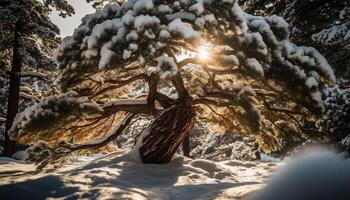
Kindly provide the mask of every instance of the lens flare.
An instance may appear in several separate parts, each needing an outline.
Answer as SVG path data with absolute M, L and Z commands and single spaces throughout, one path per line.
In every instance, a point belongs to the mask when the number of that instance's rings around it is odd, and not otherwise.
M 197 54 L 199 59 L 203 61 L 204 61 L 208 60 L 210 56 L 209 53 L 209 46 L 207 45 L 202 45 L 204 46 L 200 46 L 198 49 L 198 50 Z

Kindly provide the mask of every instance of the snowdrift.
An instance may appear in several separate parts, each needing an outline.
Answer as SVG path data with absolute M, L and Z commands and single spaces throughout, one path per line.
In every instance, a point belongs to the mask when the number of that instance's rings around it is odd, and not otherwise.
M 266 188 L 250 196 L 249 200 L 350 200 L 350 159 L 345 159 L 340 156 L 326 150 L 318 149 L 314 149 L 301 155 L 296 159 L 291 161 L 284 167 L 271 177 Z
M 123 154 L 116 153 L 95 159 L 81 160 L 58 170 L 45 172 L 38 174 L 33 174 L 34 166 L 10 159 L 0 158 L 0 199 L 33 199 L 37 200 L 44 199 L 131 199 L 139 200 L 146 199 L 170 199 L 174 200 L 205 199 L 279 200 L 350 200 L 349 190 L 350 180 L 350 160 L 346 160 L 330 152 L 318 150 L 304 154 L 290 161 L 285 166 L 282 161 L 277 163 L 247 162 L 232 160 L 221 162 L 215 162 L 201 159 L 193 160 L 182 157 L 175 158 L 168 164 L 142 164 L 134 153 Z
M 33 174 L 29 171 L 34 170 L 32 165 L 20 163 L 9 160 L 0 163 L 0 199 L 44 199 L 48 198 L 81 199 L 187 199 L 238 199 L 255 190 L 262 188 L 266 179 L 272 170 L 276 168 L 277 164 L 272 163 L 254 162 L 243 162 L 234 160 L 222 162 L 216 162 L 205 160 L 193 160 L 182 157 L 177 157 L 167 164 L 143 164 L 132 154 L 121 154 L 115 153 L 93 160 L 87 161 L 87 165 L 80 162 L 79 166 L 68 166 L 58 171 Z

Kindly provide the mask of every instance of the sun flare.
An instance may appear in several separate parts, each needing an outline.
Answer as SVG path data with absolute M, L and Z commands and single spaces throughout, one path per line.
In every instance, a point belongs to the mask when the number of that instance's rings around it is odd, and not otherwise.
M 203 61 L 204 61 L 208 60 L 210 55 L 209 52 L 209 46 L 207 45 L 202 45 L 204 46 L 200 46 L 198 49 L 198 53 L 197 51 L 198 57 L 199 59 Z

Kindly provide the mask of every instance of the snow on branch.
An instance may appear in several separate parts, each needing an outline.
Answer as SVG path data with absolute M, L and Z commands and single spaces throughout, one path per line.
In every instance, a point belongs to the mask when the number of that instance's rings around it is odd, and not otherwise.
M 33 132 L 42 131 L 45 133 L 49 132 L 50 127 L 59 125 L 63 125 L 64 119 L 72 122 L 74 118 L 78 118 L 83 117 L 83 113 L 99 113 L 103 112 L 103 109 L 99 107 L 96 103 L 91 101 L 87 98 L 81 97 L 80 98 L 76 92 L 69 92 L 64 94 L 55 96 L 46 97 L 41 99 L 39 103 L 27 108 L 22 112 L 16 115 L 12 126 L 9 132 L 11 139 L 20 139 L 23 137 L 30 136 Z
M 324 110 L 319 93 L 319 86 L 308 88 L 309 78 L 315 76 L 322 76 L 331 81 L 335 81 L 334 73 L 327 61 L 314 48 L 300 47 L 292 43 L 288 39 L 290 35 L 289 27 L 285 20 L 277 16 L 261 17 L 249 15 L 242 10 L 236 2 L 230 1 L 204 1 L 200 0 L 190 1 L 177 1 L 173 4 L 165 5 L 152 0 L 133 1 L 125 1 L 122 5 L 112 4 L 106 5 L 103 9 L 85 17 L 80 25 L 75 31 L 72 37 L 66 38 L 59 50 L 57 57 L 62 72 L 58 81 L 63 85 L 68 82 L 70 78 L 76 77 L 80 74 L 97 72 L 101 70 L 114 69 L 121 67 L 132 61 L 137 61 L 147 69 L 153 67 L 155 62 L 159 62 L 160 58 L 180 54 L 174 49 L 181 48 L 195 50 L 202 41 L 208 40 L 216 45 L 227 45 L 231 51 L 221 51 L 216 62 L 221 64 L 238 66 L 244 72 L 250 72 L 257 75 L 261 78 L 279 78 L 283 80 L 286 75 L 290 76 L 289 84 L 303 88 L 309 93 L 309 97 L 318 109 Z M 175 74 L 178 69 L 174 67 L 168 67 L 164 74 Z M 315 79 L 319 84 L 322 79 Z M 172 76 L 162 77 L 167 79 Z
M 339 15 L 339 19 L 336 24 L 328 28 L 324 29 L 319 32 L 312 35 L 312 39 L 315 41 L 324 45 L 330 46 L 335 45 L 341 45 L 346 46 L 343 44 L 349 44 L 350 40 L 350 31 L 349 27 L 350 23 L 349 18 L 350 14 L 350 7 L 348 6 L 341 11 Z
M 236 1 L 226 0 L 183 0 L 165 4 L 161 1 L 149 0 L 129 0 L 119 4 L 108 4 L 104 8 L 84 17 L 81 23 L 72 36 L 65 38 L 58 51 L 57 58 L 61 72 L 57 82 L 61 85 L 62 89 L 68 90 L 80 82 L 79 77 L 97 75 L 102 71 L 111 71 L 122 74 L 126 71 L 130 71 L 127 66 L 134 63 L 139 73 L 131 73 L 109 81 L 101 82 L 99 89 L 92 98 L 101 97 L 112 88 L 131 84 L 136 80 L 141 79 L 148 84 L 148 100 L 117 101 L 104 107 L 109 113 L 118 112 L 124 106 L 124 111 L 135 113 L 142 111 L 146 113 L 154 113 L 156 100 L 164 108 L 185 100 L 195 104 L 199 103 L 220 105 L 225 104 L 233 111 L 232 107 L 238 107 L 239 112 L 244 111 L 242 123 L 248 122 L 255 131 L 274 122 L 264 122 L 263 102 L 259 102 L 254 90 L 265 88 L 269 83 L 280 84 L 281 90 L 292 91 L 298 93 L 293 98 L 283 99 L 285 105 L 299 105 L 311 112 L 319 114 L 325 111 L 322 87 L 326 84 L 333 84 L 336 80 L 334 72 L 328 62 L 315 48 L 296 45 L 289 40 L 291 34 L 289 26 L 283 18 L 274 15 L 265 17 L 251 15 L 244 12 Z M 174 99 L 157 91 L 168 90 L 170 86 L 174 89 L 178 98 Z M 200 48 L 207 45 L 205 56 L 200 56 Z M 220 86 L 212 83 L 219 80 L 225 84 Z

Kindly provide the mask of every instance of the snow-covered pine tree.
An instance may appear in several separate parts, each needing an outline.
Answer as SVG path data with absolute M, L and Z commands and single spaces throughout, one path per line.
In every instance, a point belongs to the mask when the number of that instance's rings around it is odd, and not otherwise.
M 350 154 L 350 86 L 349 81 L 344 81 L 332 87 L 327 87 L 323 90 L 325 90 L 325 102 L 326 114 L 325 118 L 320 120 L 320 123 L 325 130 L 329 134 L 327 134 L 333 143 L 337 143 L 341 146 L 341 150 L 347 150 Z
M 277 15 L 283 17 L 291 25 L 292 35 L 291 40 L 297 44 L 316 47 L 327 59 L 331 63 L 333 68 L 338 76 L 346 78 L 350 78 L 350 58 L 349 60 L 350 52 L 350 1 L 348 0 L 333 1 L 319 0 L 308 1 L 302 0 L 240 0 L 246 12 L 267 16 L 268 15 Z
M 264 15 L 271 15 L 275 14 L 283 17 L 290 23 L 292 32 L 291 40 L 299 45 L 314 46 L 324 55 L 331 64 L 337 76 L 345 80 L 349 80 L 350 76 L 350 28 L 350 1 L 332 1 L 332 2 L 321 0 L 308 1 L 298 0 L 286 0 L 282 1 L 270 0 L 242 0 L 241 2 L 245 10 L 249 13 L 254 13 Z M 348 91 L 346 88 L 350 84 L 340 81 L 338 85 L 325 88 L 327 96 L 326 99 L 326 113 L 329 114 L 323 118 L 329 123 L 320 123 L 325 126 L 323 131 L 326 131 L 332 143 L 341 141 L 348 134 L 348 130 L 345 124 L 349 124 L 349 120 L 346 114 L 341 115 L 342 111 L 350 105 L 340 103 L 346 103 Z
M 5 135 L 5 148 L 3 152 L 5 156 L 11 156 L 15 150 L 15 145 L 14 141 L 10 140 L 6 133 L 10 128 L 14 118 L 18 111 L 19 107 L 26 107 L 29 103 L 38 100 L 43 93 L 47 92 L 48 88 L 47 83 L 52 83 L 47 73 L 55 69 L 56 64 L 53 57 L 53 51 L 61 41 L 58 36 L 59 30 L 50 20 L 48 16 L 50 8 L 53 7 L 59 11 L 63 17 L 73 13 L 73 8 L 64 1 L 58 0 L 46 0 L 42 1 L 32 0 L 2 0 L 0 4 L 0 46 L 1 68 L 1 83 L 2 87 L 1 94 L 1 108 L 2 126 L 6 120 L 6 128 L 0 132 Z
M 241 133 L 254 134 L 260 143 L 260 148 L 268 150 L 274 149 L 278 146 L 280 137 L 291 137 L 287 133 L 299 133 L 298 120 L 291 122 L 295 115 L 317 117 L 311 114 L 320 114 L 325 110 L 320 89 L 323 82 L 335 82 L 335 75 L 327 62 L 315 48 L 294 45 L 288 39 L 290 34 L 288 25 L 282 18 L 275 16 L 268 17 L 254 16 L 246 13 L 232 0 L 169 0 L 165 1 L 149 0 L 129 0 L 119 6 L 115 4 L 106 5 L 102 10 L 83 18 L 81 24 L 75 31 L 73 36 L 65 38 L 59 50 L 57 58 L 61 72 L 57 82 L 65 94 L 48 97 L 16 116 L 15 122 L 10 130 L 11 138 L 20 142 L 29 143 L 40 142 L 28 150 L 31 155 L 29 159 L 43 166 L 75 151 L 90 148 L 98 148 L 112 141 L 121 134 L 142 115 L 151 116 L 153 120 L 139 135 L 134 148 L 145 163 L 168 163 L 179 146 L 188 135 L 196 121 L 218 115 L 217 121 L 220 125 L 233 128 Z M 131 93 L 132 87 L 144 87 L 143 92 Z

